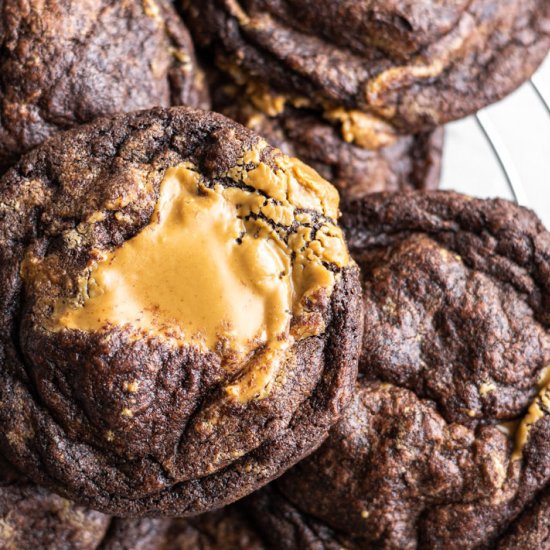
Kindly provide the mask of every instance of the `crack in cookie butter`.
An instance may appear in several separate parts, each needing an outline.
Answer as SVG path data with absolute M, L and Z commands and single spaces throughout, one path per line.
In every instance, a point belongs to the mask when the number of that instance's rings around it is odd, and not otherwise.
M 168 168 L 160 185 L 159 197 L 150 223 L 118 248 L 101 254 L 89 271 L 86 283 L 75 300 L 60 299 L 56 302 L 53 318 L 54 330 L 64 329 L 99 331 L 115 327 L 129 328 L 131 332 L 166 337 L 180 345 L 190 344 L 220 354 L 226 368 L 240 372 L 239 378 L 225 389 L 229 397 L 242 402 L 267 396 L 294 340 L 321 334 L 326 326 L 317 304 L 326 303 L 341 269 L 350 262 L 341 231 L 334 222 L 338 214 L 338 194 L 332 186 L 299 161 L 276 156 L 276 170 L 261 161 L 260 148 L 247 152 L 240 161 L 220 179 L 209 183 L 189 164 Z M 235 181 L 235 186 L 219 182 Z

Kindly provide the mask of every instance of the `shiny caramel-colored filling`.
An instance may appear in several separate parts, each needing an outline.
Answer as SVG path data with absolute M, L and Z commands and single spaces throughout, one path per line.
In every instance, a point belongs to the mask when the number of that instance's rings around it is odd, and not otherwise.
M 515 446 L 513 454 L 513 459 L 517 460 L 522 458 L 523 450 L 529 439 L 531 428 L 535 424 L 550 413 L 550 365 L 542 370 L 539 381 L 539 394 L 530 406 L 526 414 L 517 425 L 515 433 Z
M 223 364 L 241 374 L 226 389 L 228 396 L 238 401 L 266 397 L 295 340 L 324 332 L 324 318 L 315 305 L 330 296 L 341 269 L 351 262 L 341 232 L 334 222 L 338 215 L 338 194 L 333 187 L 300 161 L 282 156 L 276 157 L 276 169 L 260 161 L 262 145 L 246 153 L 238 163 L 221 178 L 235 181 L 236 186 L 207 183 L 191 164 L 168 168 L 160 185 L 159 197 L 149 224 L 118 248 L 102 252 L 90 267 L 77 295 L 56 300 L 51 330 L 100 331 L 120 327 L 139 337 L 144 334 L 164 338 L 177 345 L 192 345 L 221 355 Z
M 529 439 L 530 435 L 531 427 L 548 414 L 550 414 L 550 364 L 541 370 L 538 385 L 539 393 L 528 409 L 526 414 L 523 418 L 507 422 L 502 423 L 497 426 L 500 430 L 514 440 L 514 447 L 512 455 L 512 460 L 520 460 L 523 454 L 523 450 Z
M 159 200 L 150 225 L 119 248 L 106 254 L 92 271 L 88 284 L 88 296 L 82 308 L 64 307 L 57 321 L 66 328 L 90 331 L 101 329 L 108 325 L 122 326 L 130 324 L 135 328 L 156 332 L 177 331 L 177 337 L 198 341 L 211 350 L 221 341 L 230 342 L 233 349 L 239 351 L 256 339 L 265 340 L 284 332 L 287 322 L 287 312 L 291 306 L 291 289 L 282 274 L 289 271 L 289 259 L 269 239 L 255 239 L 246 234 L 243 220 L 238 219 L 236 206 L 226 199 L 223 194 L 210 189 L 200 190 L 200 176 L 186 167 L 169 168 L 162 183 Z
M 375 114 L 357 110 L 350 110 L 340 107 L 336 107 L 328 102 L 325 102 L 321 105 L 314 103 L 311 99 L 301 96 L 277 93 L 265 83 L 261 83 L 247 75 L 238 65 L 226 62 L 221 65 L 243 89 L 242 91 L 256 109 L 268 117 L 274 118 L 282 114 L 288 104 L 298 109 L 321 109 L 323 115 L 328 121 L 339 123 L 341 136 L 348 143 L 352 143 L 359 147 L 371 150 L 376 150 L 393 144 L 399 136 L 393 126 Z
M 550 387 L 542 389 L 535 401 L 530 406 L 526 415 L 519 424 L 516 434 L 516 442 L 513 457 L 515 459 L 520 459 L 524 448 L 528 441 L 530 435 L 530 431 L 533 425 L 550 413 Z
M 347 110 L 343 108 L 330 109 L 325 111 L 324 116 L 331 121 L 337 121 L 341 123 L 341 131 L 343 139 L 348 143 L 353 143 L 358 146 L 367 149 L 374 150 L 392 145 L 398 137 L 396 132 L 391 125 L 374 115 L 357 110 Z

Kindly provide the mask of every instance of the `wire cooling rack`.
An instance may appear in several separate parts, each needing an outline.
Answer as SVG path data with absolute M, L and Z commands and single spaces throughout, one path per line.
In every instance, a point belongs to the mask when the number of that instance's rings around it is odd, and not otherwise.
M 503 197 L 535 210 L 550 229 L 550 56 L 532 79 L 508 98 L 478 112 L 475 116 L 447 125 L 447 138 L 443 161 L 442 187 L 481 197 Z

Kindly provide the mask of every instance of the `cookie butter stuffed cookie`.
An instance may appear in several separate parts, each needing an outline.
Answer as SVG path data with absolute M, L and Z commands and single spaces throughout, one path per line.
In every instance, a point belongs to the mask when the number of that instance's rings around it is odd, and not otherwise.
M 550 45 L 550 6 L 547 0 L 447 0 L 442 1 L 378 0 L 308 0 L 186 0 L 195 36 L 201 44 L 213 47 L 220 63 L 234 73 L 256 84 L 270 84 L 285 101 L 322 105 L 334 119 L 342 121 L 348 133 L 354 131 L 359 142 L 369 141 L 371 147 L 388 143 L 396 132 L 417 132 L 469 114 L 507 94 L 528 78 L 548 52 Z
M 0 3 L 0 170 L 15 161 L 19 155 L 40 143 L 57 131 L 69 128 L 103 115 L 153 107 L 185 104 L 194 107 L 208 107 L 207 94 L 202 72 L 197 66 L 189 34 L 168 0 L 126 0 L 122 2 L 108 2 L 104 0 L 11 0 Z
M 337 221 L 339 196 L 334 188 L 301 162 L 284 156 L 248 130 L 217 114 L 174 108 L 105 119 L 58 136 L 32 152 L 6 173 L 0 184 L 0 446 L 10 460 L 34 480 L 89 506 L 121 515 L 159 514 L 187 516 L 236 500 L 274 478 L 322 442 L 348 398 L 355 378 L 362 328 L 359 271 L 349 256 Z
M 251 506 L 266 534 L 281 540 L 325 540 L 327 549 L 341 546 L 354 549 L 405 548 L 458 549 L 491 548 L 550 482 L 550 316 L 550 235 L 532 212 L 501 200 L 479 200 L 452 193 L 376 194 L 351 204 L 343 219 L 351 251 L 362 270 L 365 310 L 365 327 L 360 375 L 351 404 L 321 447 L 273 484 L 287 502 L 276 520 L 264 514 L 272 499 Z M 290 541 L 284 548 L 295 548 Z

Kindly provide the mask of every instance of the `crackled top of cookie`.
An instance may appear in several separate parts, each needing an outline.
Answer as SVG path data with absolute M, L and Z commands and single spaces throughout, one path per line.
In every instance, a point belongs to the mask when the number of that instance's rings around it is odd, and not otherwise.
M 502 537 L 497 546 L 498 550 L 514 550 L 520 548 L 538 548 L 547 550 L 550 540 L 550 491 L 547 489 L 536 496 L 531 504 L 522 514 L 507 533 Z
M 418 545 L 428 548 L 476 548 L 492 544 L 509 528 L 517 514 L 537 500 L 538 494 L 548 481 L 548 445 L 539 440 L 549 435 L 549 410 L 535 418 L 529 413 L 525 418 L 539 430 L 538 441 L 525 438 L 521 447 L 501 425 L 488 423 L 474 430 L 459 423 L 445 421 L 433 401 L 419 399 L 413 392 L 388 384 L 363 380 L 358 382 L 352 403 L 321 448 L 284 475 L 274 486 L 286 496 L 298 523 L 311 530 L 316 538 L 326 537 L 331 544 L 351 549 L 384 546 L 401 548 Z M 286 531 L 280 524 L 290 519 L 277 518 L 277 499 L 265 518 L 261 517 L 266 511 L 256 511 L 253 497 L 250 509 L 267 534 L 275 540 Z M 263 498 L 269 502 L 274 497 L 267 494 Z
M 208 108 L 208 96 L 202 72 L 196 62 L 192 41 L 186 28 L 168 0 L 133 0 L 115 3 L 104 0 L 87 0 L 72 2 L 66 0 L 30 1 L 16 0 L 4 3 L 0 8 L 0 148 L 0 170 L 14 163 L 20 155 L 43 141 L 56 132 L 84 123 L 100 116 L 156 106 L 185 105 Z
M 267 11 L 299 28 L 329 37 L 337 43 L 348 46 L 359 52 L 370 46 L 376 46 L 390 54 L 397 56 L 416 51 L 421 47 L 429 44 L 451 29 L 472 0 L 454 0 L 418 2 L 413 0 L 363 0 L 359 1 L 345 0 L 336 4 L 328 0 L 319 0 L 315 5 L 298 0 L 255 0 L 247 3 L 251 16 L 258 16 Z M 345 32 L 341 32 L 345 25 Z
M 22 278 L 36 297 L 35 309 L 51 308 L 51 316 L 44 321 L 44 330 L 107 331 L 117 328 L 126 330 L 136 338 L 150 336 L 166 338 L 175 345 L 196 345 L 200 350 L 220 353 L 227 368 L 242 368 L 241 363 L 249 359 L 249 372 L 242 384 L 229 386 L 226 390 L 240 400 L 266 395 L 275 369 L 294 339 L 317 336 L 325 330 L 324 320 L 318 314 L 306 311 L 317 301 L 329 299 L 335 283 L 336 271 L 350 264 L 341 231 L 334 222 L 338 216 L 338 194 L 331 185 L 298 160 L 279 156 L 272 168 L 260 160 L 266 143 L 260 143 L 247 152 L 223 176 L 229 184 L 209 184 L 194 165 L 184 164 L 167 169 L 159 187 L 159 195 L 149 224 L 120 246 L 109 250 L 94 246 L 90 253 L 92 258 L 81 272 L 70 274 L 57 255 L 38 257 L 31 252 L 26 256 L 21 268 Z M 98 222 L 107 215 L 101 210 L 88 216 L 91 223 Z
M 182 516 L 209 510 L 247 494 L 290 466 L 323 438 L 348 398 L 357 367 L 362 320 L 358 268 L 350 258 L 338 224 L 338 193 L 312 169 L 274 149 L 249 130 L 217 114 L 172 107 L 103 119 L 55 138 L 27 156 L 4 176 L 0 204 L 0 311 L 3 320 L 0 347 L 7 377 L 0 381 L 10 398 L 0 403 L 0 446 L 9 459 L 31 478 L 81 502 L 118 515 L 156 513 Z M 56 458 L 39 467 L 42 454 Z M 43 427 L 35 438 L 35 421 Z
M 550 428 L 550 320 L 547 313 L 550 296 L 550 235 L 533 212 L 504 200 L 482 200 L 447 192 L 376 194 L 351 203 L 343 218 L 351 253 L 362 268 L 365 320 L 360 376 L 351 405 L 321 448 L 282 477 L 277 486 L 300 511 L 333 529 L 333 539 L 348 541 L 351 548 L 377 547 L 476 548 L 493 545 L 550 480 L 549 438 Z
M 469 423 L 486 420 L 512 421 L 522 413 L 547 381 L 546 367 L 550 364 L 550 340 L 547 307 L 550 285 L 547 275 L 548 234 L 533 214 L 505 201 L 481 201 L 454 194 L 435 193 L 425 196 L 412 194 L 402 197 L 377 196 L 370 201 L 353 203 L 346 221 L 354 252 L 363 267 L 366 313 L 371 329 L 364 337 L 364 370 L 384 380 L 408 387 L 421 396 L 434 398 L 449 419 Z
M 443 539 L 454 549 L 454 540 L 444 538 L 449 527 L 447 519 L 433 521 L 436 514 L 467 503 L 477 507 L 485 499 L 497 498 L 508 490 L 513 468 L 510 464 L 507 436 L 491 425 L 475 431 L 459 424 L 446 422 L 430 401 L 420 399 L 412 392 L 392 385 L 361 381 L 357 385 L 353 400 L 344 417 L 333 429 L 328 439 L 318 451 L 298 465 L 282 478 L 278 486 L 294 505 L 304 513 L 320 520 L 333 530 L 333 538 L 354 541 L 343 547 L 356 548 L 373 547 L 377 544 L 399 548 L 412 546 L 425 538 L 427 533 Z M 491 537 L 493 527 L 488 520 L 484 536 Z M 471 529 L 472 539 L 478 533 Z M 325 497 L 318 488 L 323 487 Z
M 274 89 L 274 100 L 266 103 L 271 107 L 285 104 L 314 104 L 342 123 L 344 137 L 369 148 L 386 145 L 396 139 L 395 133 L 409 133 L 434 127 L 450 120 L 462 117 L 500 98 L 525 81 L 545 57 L 550 47 L 548 28 L 550 9 L 545 0 L 457 0 L 414 2 L 403 0 L 380 2 L 371 0 L 335 2 L 327 1 L 261 0 L 235 1 L 199 0 L 187 4 L 197 40 L 205 45 L 213 45 L 220 65 L 239 78 L 256 86 L 268 84 Z

